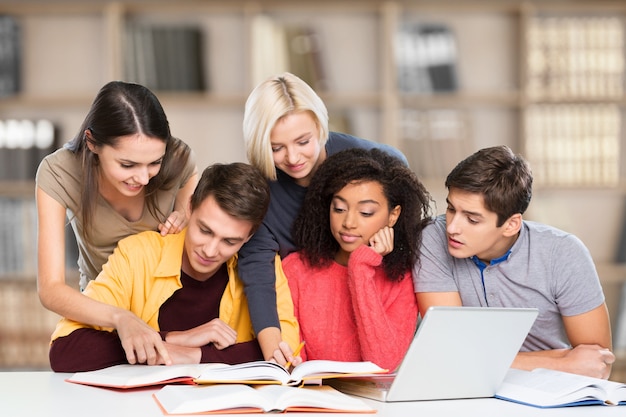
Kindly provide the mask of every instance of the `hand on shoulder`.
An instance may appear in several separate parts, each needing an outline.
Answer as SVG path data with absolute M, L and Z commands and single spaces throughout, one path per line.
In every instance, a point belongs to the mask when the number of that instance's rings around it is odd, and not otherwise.
M 169 234 L 173 234 L 181 232 L 188 223 L 188 218 L 185 212 L 181 211 L 173 211 L 164 222 L 159 224 L 158 229 L 162 236 Z

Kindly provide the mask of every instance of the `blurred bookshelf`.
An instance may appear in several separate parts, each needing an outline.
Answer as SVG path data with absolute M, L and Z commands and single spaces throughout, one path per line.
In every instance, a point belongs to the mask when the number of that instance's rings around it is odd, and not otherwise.
M 141 82 L 153 89 L 164 105 L 173 133 L 194 148 L 200 168 L 215 162 L 246 160 L 241 132 L 245 99 L 260 79 L 288 69 L 309 82 L 326 102 L 333 128 L 400 148 L 439 203 L 438 212 L 445 207 L 443 182 L 447 172 L 463 157 L 482 147 L 505 143 L 528 158 L 536 176 L 536 191 L 527 217 L 573 232 L 587 244 L 597 264 L 609 267 L 600 274 L 603 284 L 611 288 L 609 306 L 613 320 L 618 316 L 620 298 L 612 296 L 626 279 L 616 258 L 626 204 L 624 130 L 626 99 L 624 92 L 624 48 L 626 5 L 623 1 L 507 0 L 355 0 L 331 1 L 246 0 L 216 1 L 192 0 L 124 0 L 0 1 L 0 17 L 11 17 L 14 60 L 5 66 L 0 54 L 0 83 L 5 74 L 15 73 L 16 87 L 0 94 L 0 120 L 48 120 L 54 126 L 56 147 L 73 137 L 98 89 L 113 78 Z M 23 178 L 0 178 L 0 198 L 32 205 L 34 183 L 30 174 Z M 34 282 L 36 259 L 29 259 L 25 271 L 11 272 L 11 279 L 0 276 L 0 285 L 13 280 Z M 0 159 L 14 161 L 4 144 L 0 139 Z M 25 221 L 24 230 L 33 229 L 32 219 Z M 33 162 L 24 164 L 32 174 Z

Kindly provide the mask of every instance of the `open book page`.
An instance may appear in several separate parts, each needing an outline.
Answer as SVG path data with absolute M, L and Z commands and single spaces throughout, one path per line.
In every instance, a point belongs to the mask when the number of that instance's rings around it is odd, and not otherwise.
M 327 360 L 309 360 L 294 368 L 291 373 L 291 380 L 295 382 L 304 381 L 308 379 L 322 379 L 340 377 L 348 377 L 352 376 L 385 373 L 388 371 L 369 361 L 355 362 L 347 362 Z
M 252 362 L 227 366 L 206 368 L 194 381 L 199 384 L 216 383 L 244 383 L 267 384 L 298 385 L 305 380 L 331 378 L 341 376 L 380 373 L 387 371 L 371 362 L 349 362 L 322 360 L 312 360 L 305 362 L 294 368 L 291 374 L 283 367 L 273 362 L 264 361 Z
M 223 366 L 223 364 L 190 364 L 165 366 L 161 365 L 138 365 L 122 364 L 94 371 L 78 372 L 69 377 L 66 381 L 76 383 L 95 386 L 109 387 L 122 389 L 164 384 L 173 383 L 193 383 L 193 381 L 201 372 L 203 368 L 214 366 Z
M 309 361 L 295 367 L 293 375 L 286 369 L 277 363 L 266 361 L 255 361 L 234 365 L 215 363 L 172 365 L 167 366 L 159 365 L 117 365 L 95 371 L 79 372 L 72 375 L 66 381 L 81 384 L 122 389 L 177 383 L 199 384 L 218 383 L 241 383 L 299 385 L 303 380 L 316 379 L 355 374 L 383 372 L 387 371 L 370 362 Z
M 208 368 L 201 373 L 194 381 L 198 384 L 229 383 L 287 384 L 291 377 L 289 372 L 282 366 L 276 363 L 268 361 L 254 361 L 238 364 L 221 366 Z
M 250 386 L 241 384 L 225 384 L 221 385 L 191 386 L 166 386 L 152 395 L 165 414 L 169 415 L 199 413 L 217 413 L 225 411 L 229 413 L 273 412 L 292 411 L 342 412 L 361 413 L 375 413 L 374 409 L 361 400 L 348 396 L 326 386 L 301 388 L 275 385 Z
M 546 369 L 536 369 L 532 371 L 526 371 L 510 369 L 503 383 L 496 393 L 496 398 L 512 401 L 543 408 L 591 404 L 626 405 L 626 384 L 569 373 Z
M 330 379 L 324 382 L 324 384 L 331 386 L 341 392 L 352 395 L 362 396 L 380 401 L 385 401 L 390 388 L 397 374 L 395 373 L 387 373 L 378 375 L 356 376 L 345 378 L 342 377 Z

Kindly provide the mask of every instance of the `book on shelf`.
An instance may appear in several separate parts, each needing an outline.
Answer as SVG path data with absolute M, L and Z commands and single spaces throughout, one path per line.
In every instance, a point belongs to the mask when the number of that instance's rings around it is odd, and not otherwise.
M 22 200 L 10 198 L 0 197 L 0 274 L 7 274 L 21 272 L 25 264 L 24 255 L 22 251 L 22 243 L 24 239 L 22 227 L 23 225 L 21 221 L 15 221 L 23 216 L 21 214 L 23 207 Z
M 36 276 L 37 231 L 36 227 L 37 221 L 36 207 L 34 198 L 4 197 L 0 198 L 0 275 L 19 276 Z
M 253 18 L 251 27 L 252 35 L 252 85 L 257 85 L 269 77 L 284 72 L 291 72 L 300 78 L 317 91 L 327 89 L 328 85 L 322 59 L 322 41 L 320 36 L 312 27 L 305 25 L 284 24 L 267 15 L 259 14 Z
M 621 119 L 619 106 L 615 104 L 537 104 L 529 106 L 525 114 L 525 153 L 530 162 L 536 184 L 546 186 L 616 186 L 619 181 L 619 173 L 621 137 Z
M 234 413 L 316 412 L 375 413 L 376 410 L 363 401 L 340 392 L 328 386 L 318 386 L 296 387 L 273 385 L 262 385 L 252 386 L 241 384 L 224 384 L 220 385 L 193 386 L 167 385 L 152 395 L 154 399 L 166 415 L 189 414 Z
M 621 98 L 624 91 L 624 23 L 619 16 L 567 16 L 557 17 L 551 16 L 535 17 L 529 20 L 527 35 L 528 52 L 527 57 L 527 94 L 532 98 Z
M 178 52 L 173 38 L 176 32 L 172 29 L 166 26 L 162 27 L 150 26 L 148 32 L 151 39 L 153 49 L 150 51 L 144 50 L 144 53 L 149 53 L 153 54 L 155 67 L 156 84 L 149 87 L 159 91 L 171 91 L 175 90 L 177 75 L 174 71 L 175 60 L 175 56 Z M 178 44 L 178 49 L 182 46 Z
M 626 283 L 622 283 L 621 293 L 614 332 L 614 340 L 613 347 L 615 351 L 626 352 Z M 622 235 L 620 239 L 620 248 L 623 257 L 626 257 L 626 223 L 622 229 Z M 626 260 L 621 259 L 620 262 L 626 262 Z
M 20 35 L 20 29 L 17 21 L 13 16 L 5 15 L 0 15 L 0 97 L 10 96 L 18 92 L 20 88 L 20 60 L 21 56 Z
M 618 242 L 615 255 L 615 262 L 624 264 L 626 261 L 626 197 L 623 200 L 623 207 L 622 212 L 621 225 Z M 620 299 L 624 301 L 624 308 L 626 308 L 626 298 L 622 298 Z M 626 290 L 626 285 L 624 285 L 624 289 Z
M 37 294 L 36 271 L 30 275 L 19 278 L 15 277 L 7 279 L 0 277 L 0 316 L 4 318 L 0 323 L 0 338 L 2 342 L 2 355 L 0 355 L 0 367 L 7 369 L 27 368 L 32 369 L 43 369 L 49 367 L 49 353 L 50 329 L 53 329 L 60 318 L 57 314 L 50 311 L 43 307 Z M 2 255 L 0 255 L 0 269 L 2 269 Z
M 309 27 L 303 26 L 284 26 L 287 55 L 287 60 L 288 70 L 302 79 L 316 91 L 328 90 L 328 84 L 322 62 L 322 51 L 320 35 Z
M 0 121 L 0 180 L 32 181 L 35 177 L 36 171 L 41 160 L 55 149 L 55 127 L 49 120 L 9 119 Z
M 125 76 L 128 81 L 139 83 L 151 89 L 162 91 L 204 91 L 207 85 L 204 72 L 204 35 L 201 28 L 188 25 L 164 25 L 128 23 L 125 30 L 125 51 L 124 66 Z
M 516 369 L 510 369 L 503 383 L 496 393 L 495 397 L 500 399 L 540 408 L 547 408 L 566 407 L 584 405 L 626 405 L 626 384 L 607 380 L 547 369 L 539 368 L 532 371 L 527 371 Z
M 456 41 L 453 33 L 446 25 L 434 23 L 427 23 L 405 22 L 400 27 L 396 36 L 395 47 L 398 87 L 400 91 L 414 93 L 450 92 L 458 90 L 458 80 L 456 67 L 457 55 Z
M 128 23 L 125 30 L 124 34 L 126 38 L 124 63 L 125 78 L 130 82 L 134 82 L 150 88 L 156 88 L 157 84 L 157 73 L 152 32 L 152 26 Z
M 99 370 L 73 373 L 66 381 L 80 384 L 123 389 L 134 388 L 155 385 L 163 385 L 175 383 L 196 384 L 200 385 L 220 383 L 298 385 L 309 382 L 319 383 L 321 379 L 332 378 L 342 376 L 382 373 L 387 371 L 370 362 L 348 362 L 321 360 L 310 360 L 299 365 L 290 372 L 281 365 L 268 361 L 254 361 L 234 365 L 210 363 L 202 364 L 160 366 L 138 365 L 117 365 Z
M 261 13 L 252 17 L 251 26 L 251 49 L 252 59 L 250 72 L 252 85 L 256 86 L 269 77 L 288 70 L 286 51 L 283 46 L 285 43 L 285 37 L 284 32 L 280 26 L 276 24 L 273 18 Z

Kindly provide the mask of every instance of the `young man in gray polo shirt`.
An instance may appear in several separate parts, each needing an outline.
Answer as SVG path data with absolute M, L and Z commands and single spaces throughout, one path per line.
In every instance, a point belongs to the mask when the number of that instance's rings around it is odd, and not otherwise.
M 438 217 L 423 230 L 420 260 L 413 270 L 415 290 L 421 315 L 432 305 L 454 305 L 496 307 L 537 307 L 539 315 L 512 366 L 520 369 L 549 368 L 607 379 L 615 358 L 611 351 L 611 329 L 603 291 L 589 251 L 577 237 L 553 227 L 523 220 L 522 216 L 529 204 L 532 193 L 532 174 L 526 161 L 504 145 L 480 150 L 459 163 L 447 177 L 445 185 L 448 190 L 446 214 Z

